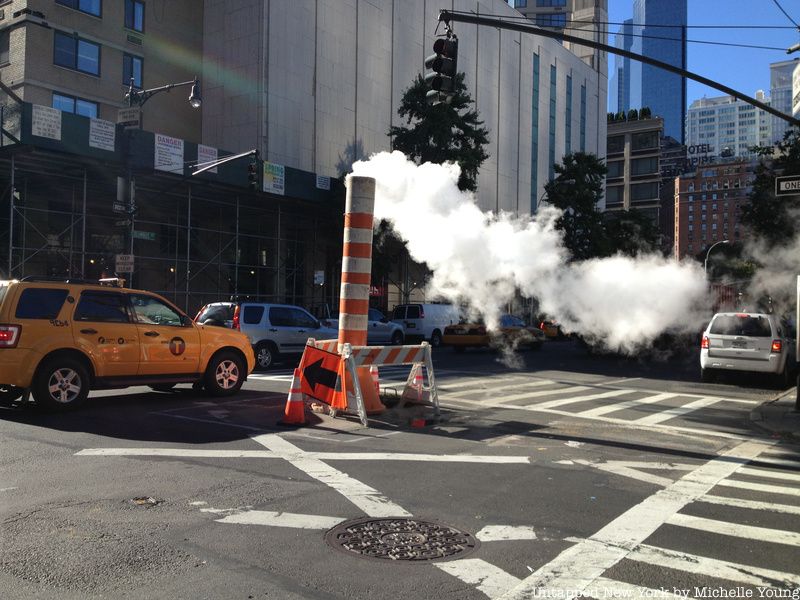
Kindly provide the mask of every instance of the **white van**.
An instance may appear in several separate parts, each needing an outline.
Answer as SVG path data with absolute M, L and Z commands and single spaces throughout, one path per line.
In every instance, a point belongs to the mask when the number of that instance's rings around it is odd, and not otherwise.
M 447 325 L 456 324 L 460 321 L 460 312 L 458 308 L 449 304 L 413 303 L 409 304 L 402 304 L 395 306 L 392 316 L 392 321 L 402 325 L 406 339 L 413 338 L 422 339 L 430 342 L 431 346 L 437 347 L 441 345 L 444 329 Z

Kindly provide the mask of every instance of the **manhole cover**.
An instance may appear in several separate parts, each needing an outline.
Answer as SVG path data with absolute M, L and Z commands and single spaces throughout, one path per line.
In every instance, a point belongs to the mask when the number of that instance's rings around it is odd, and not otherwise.
M 390 560 L 419 561 L 428 561 L 454 558 L 470 553 L 480 546 L 480 542 L 473 535 L 450 526 L 439 523 L 410 518 L 362 518 L 341 523 L 327 532 L 325 538 L 327 544 L 343 552 L 360 557 Z

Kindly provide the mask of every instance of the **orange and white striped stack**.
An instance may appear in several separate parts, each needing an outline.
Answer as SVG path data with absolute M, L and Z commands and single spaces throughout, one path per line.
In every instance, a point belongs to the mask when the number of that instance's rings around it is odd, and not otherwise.
M 345 342 L 355 346 L 365 346 L 367 342 L 367 335 L 369 300 L 369 291 L 371 280 L 371 265 L 375 192 L 375 179 L 367 177 L 349 176 L 347 182 L 347 187 L 344 228 L 342 272 L 340 297 L 338 347 L 340 353 Z

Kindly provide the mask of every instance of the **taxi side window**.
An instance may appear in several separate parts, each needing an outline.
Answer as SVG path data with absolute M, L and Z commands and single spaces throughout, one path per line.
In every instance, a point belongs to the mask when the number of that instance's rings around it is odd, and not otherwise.
M 42 319 L 49 320 L 56 319 L 61 309 L 68 294 L 68 290 L 64 289 L 44 288 L 29 288 L 24 290 L 20 296 L 17 306 L 15 317 L 19 319 Z
M 179 327 L 183 326 L 181 315 L 174 309 L 160 300 L 154 297 L 141 294 L 131 294 L 130 298 L 133 308 L 136 322 L 140 324 L 175 326 Z
M 86 291 L 82 293 L 75 312 L 74 321 L 108 322 L 119 323 L 128 323 L 129 319 L 125 297 L 121 294 L 115 293 Z

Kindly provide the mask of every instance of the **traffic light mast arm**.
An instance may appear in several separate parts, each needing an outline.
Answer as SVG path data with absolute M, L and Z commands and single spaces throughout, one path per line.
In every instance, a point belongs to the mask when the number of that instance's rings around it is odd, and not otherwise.
M 533 26 L 507 22 L 502 19 L 477 16 L 470 13 L 455 12 L 450 10 L 442 9 L 439 14 L 439 20 L 448 23 L 452 21 L 487 26 L 548 37 L 590 47 L 651 65 L 674 73 L 718 90 L 763 110 L 796 126 L 800 126 L 799 120 L 755 99 L 722 84 L 697 74 L 661 61 L 595 41 L 577 37 Z
M 221 159 L 196 164 L 195 166 L 196 170 L 191 175 L 196 175 L 210 169 L 214 168 L 219 165 L 228 162 L 249 156 L 257 157 L 258 150 L 254 149 L 239 154 L 225 157 Z M 204 165 L 200 168 L 196 168 L 201 166 L 199 165 Z

